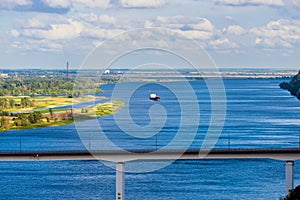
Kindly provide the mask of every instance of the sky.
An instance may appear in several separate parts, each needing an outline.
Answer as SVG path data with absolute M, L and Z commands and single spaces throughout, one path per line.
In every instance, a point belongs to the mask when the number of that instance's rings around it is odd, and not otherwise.
M 59 69 L 65 68 L 67 60 L 70 64 L 70 69 L 76 69 L 81 65 L 92 50 L 102 43 L 127 31 L 146 28 L 157 27 L 168 29 L 198 43 L 216 64 L 219 68 L 258 68 L 262 67 L 269 68 L 295 69 L 300 68 L 300 0 L 0 0 L 0 69 L 36 68 Z M 126 45 L 132 45 L 142 41 L 142 36 L 138 34 L 127 39 Z M 130 65 L 130 59 L 134 59 L 134 55 L 132 58 L 124 59 L 123 67 Z M 118 48 L 118 44 L 110 48 Z M 105 52 L 100 56 L 106 57 Z

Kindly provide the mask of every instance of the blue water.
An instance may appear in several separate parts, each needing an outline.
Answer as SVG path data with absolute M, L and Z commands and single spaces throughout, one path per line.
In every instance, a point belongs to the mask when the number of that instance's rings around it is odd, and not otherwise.
M 158 171 L 142 174 L 126 173 L 126 199 L 279 199 L 285 192 L 284 162 L 262 159 L 257 160 L 216 160 L 194 161 L 177 161 L 165 168 Z M 300 102 L 278 87 L 279 83 L 286 80 L 280 79 L 228 79 L 224 81 L 226 92 L 227 113 L 224 127 L 216 144 L 215 148 L 228 148 L 230 140 L 230 148 L 287 148 L 299 146 Z M 115 185 L 115 171 L 100 162 L 92 161 L 53 161 L 49 162 L 0 162 L 0 199 L 114 199 Z M 154 115 L 160 120 L 167 120 L 156 136 L 138 139 L 120 130 L 114 121 L 114 116 L 99 118 L 98 120 L 106 137 L 120 148 L 131 149 L 182 148 L 179 143 L 170 145 L 180 126 L 180 115 L 183 111 L 180 103 L 187 105 L 186 109 L 192 109 L 189 94 L 179 102 L 177 96 L 186 94 L 181 83 L 167 83 L 164 87 L 157 84 L 146 84 L 131 95 L 130 101 L 128 105 L 131 117 L 138 126 L 147 126 L 152 122 L 148 110 L 154 105 L 165 108 L 165 115 Z M 85 147 L 81 142 L 74 125 L 62 127 L 52 127 L 32 130 L 12 131 L 1 133 L 0 138 L 0 151 L 7 151 L 84 149 Z M 196 130 L 197 134 L 188 148 L 199 148 L 202 143 L 210 122 L 211 112 L 210 94 L 202 80 L 190 82 L 197 96 L 200 113 L 199 126 Z M 89 128 L 85 140 L 90 140 L 85 148 L 93 149 L 105 149 L 110 148 L 104 143 L 100 146 L 93 140 L 100 132 L 95 128 Z M 184 130 L 186 134 L 193 130 L 197 111 L 192 110 L 184 114 L 191 126 L 187 123 Z M 159 94 L 162 98 L 161 102 L 155 102 L 148 100 L 149 91 Z M 300 162 L 296 162 L 295 173 L 295 185 L 300 184 Z M 109 96 L 114 85 L 104 85 L 105 95 Z M 92 121 L 81 122 L 84 126 L 91 127 Z M 176 88 L 177 93 L 168 89 L 168 87 Z M 125 86 L 130 89 L 130 84 Z M 124 94 L 129 93 L 125 89 Z M 133 134 L 136 129 L 132 129 Z

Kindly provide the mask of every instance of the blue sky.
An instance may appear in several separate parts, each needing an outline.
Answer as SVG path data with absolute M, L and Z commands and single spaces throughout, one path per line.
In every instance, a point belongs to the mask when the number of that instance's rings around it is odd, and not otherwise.
M 269 68 L 273 67 L 297 69 L 300 65 L 300 0 L 12 0 L 0 0 L 0 50 L 1 56 L 0 69 L 35 68 L 64 68 L 68 60 L 72 69 L 78 68 L 87 56 L 97 45 L 115 35 L 130 30 L 139 28 L 158 27 L 168 28 L 189 38 L 194 40 L 204 48 L 219 67 L 265 67 Z M 124 63 L 125 68 L 129 63 Z

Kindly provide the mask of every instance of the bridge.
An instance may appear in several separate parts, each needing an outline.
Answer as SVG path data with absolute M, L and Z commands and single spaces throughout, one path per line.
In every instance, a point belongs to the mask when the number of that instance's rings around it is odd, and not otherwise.
M 0 161 L 42 161 L 65 160 L 95 160 L 108 161 L 116 163 L 116 200 L 125 200 L 125 163 L 132 161 L 157 161 L 180 160 L 192 160 L 215 159 L 271 159 L 285 161 L 286 165 L 286 193 L 288 194 L 290 190 L 294 188 L 294 161 L 300 159 L 300 148 L 290 148 L 284 149 L 280 149 L 214 149 L 210 151 L 208 150 L 190 149 L 186 151 L 180 150 L 161 150 L 157 151 L 145 150 L 133 150 L 129 151 L 117 150 L 105 150 L 89 151 L 85 150 L 55 151 L 31 151 L 9 152 L 0 152 Z

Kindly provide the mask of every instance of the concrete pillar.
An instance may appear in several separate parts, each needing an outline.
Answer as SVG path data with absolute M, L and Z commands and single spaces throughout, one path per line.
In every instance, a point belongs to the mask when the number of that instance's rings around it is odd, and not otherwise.
M 286 194 L 289 194 L 289 191 L 294 188 L 294 161 L 286 161 Z
M 124 162 L 120 162 L 116 164 L 116 200 L 125 200 L 125 164 Z

